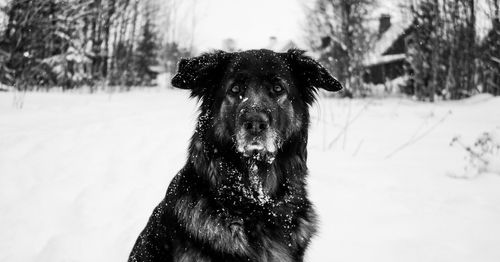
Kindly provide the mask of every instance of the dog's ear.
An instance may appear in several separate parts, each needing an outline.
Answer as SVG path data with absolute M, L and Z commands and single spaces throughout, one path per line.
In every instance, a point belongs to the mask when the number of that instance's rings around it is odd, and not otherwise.
M 222 79 L 226 67 L 230 57 L 230 54 L 222 51 L 216 51 L 211 53 L 207 53 L 193 58 L 185 59 L 181 59 L 178 65 L 178 69 L 177 73 L 173 78 L 171 82 L 174 87 L 191 90 L 193 96 L 202 96 L 205 90 L 212 87 L 215 84 Z
M 304 55 L 305 51 L 296 49 L 291 49 L 286 53 L 288 57 L 289 61 L 291 65 L 293 74 L 298 78 L 302 85 L 305 85 L 309 88 L 313 87 L 318 89 L 321 88 L 330 91 L 339 91 L 343 88 L 340 82 L 335 78 L 319 63 L 312 58 L 306 55 Z

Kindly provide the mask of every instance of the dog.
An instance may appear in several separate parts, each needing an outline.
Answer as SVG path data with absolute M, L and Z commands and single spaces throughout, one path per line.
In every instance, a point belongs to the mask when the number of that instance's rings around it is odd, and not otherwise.
M 302 261 L 307 247 L 316 231 L 316 214 L 306 192 L 306 177 L 308 173 L 306 163 L 309 120 L 308 108 L 314 101 L 317 90 L 338 91 L 343 87 L 324 67 L 300 50 L 294 49 L 281 53 L 262 49 L 234 53 L 216 51 L 189 59 L 182 59 L 178 65 L 178 71 L 172 80 L 173 87 L 190 90 L 192 96 L 200 101 L 200 111 L 196 127 L 190 143 L 187 162 L 172 181 L 163 200 L 154 210 L 145 228 L 138 237 L 129 257 L 129 262 L 164 261 L 182 262 L 195 261 L 207 262 L 234 261 L 294 262 Z

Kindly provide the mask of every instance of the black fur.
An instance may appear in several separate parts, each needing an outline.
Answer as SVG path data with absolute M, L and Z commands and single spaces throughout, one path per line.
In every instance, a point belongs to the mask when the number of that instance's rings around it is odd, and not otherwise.
M 146 226 L 138 238 L 128 261 L 174 261 L 178 262 L 197 261 L 281 261 L 285 262 L 302 261 L 306 249 L 316 229 L 316 215 L 306 193 L 307 160 L 307 137 L 309 122 L 308 106 L 313 102 L 317 88 L 338 92 L 343 87 L 322 66 L 299 50 L 291 50 L 286 53 L 277 53 L 267 50 L 252 50 L 247 52 L 229 53 L 219 51 L 180 61 L 177 75 L 173 78 L 172 83 L 176 87 L 191 90 L 192 96 L 201 100 L 199 120 L 189 147 L 188 161 L 171 183 L 164 199 L 155 209 Z M 272 134 L 278 150 L 267 158 L 244 155 L 237 147 L 238 141 L 236 133 L 248 135 L 240 122 L 245 113 L 250 111 L 269 120 L 268 134 Z M 236 84 L 245 89 L 239 93 L 230 92 Z M 284 92 L 273 88 L 277 82 L 284 88 Z

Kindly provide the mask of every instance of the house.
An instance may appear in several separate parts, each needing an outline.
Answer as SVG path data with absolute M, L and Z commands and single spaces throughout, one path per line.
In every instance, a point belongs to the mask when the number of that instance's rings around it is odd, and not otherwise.
M 289 41 L 282 45 L 279 50 L 281 52 L 286 52 L 291 49 L 297 49 L 298 47 L 298 45 L 294 42 L 291 40 L 289 40 Z
M 265 48 L 277 52 L 286 52 L 290 49 L 298 48 L 297 44 L 293 41 L 289 39 L 285 41 L 280 41 L 277 37 L 273 36 L 272 35 L 269 39 L 269 43 L 268 44 Z
M 387 14 L 382 14 L 379 19 L 379 28 L 377 38 L 373 46 L 363 62 L 365 69 L 364 82 L 374 84 L 384 84 L 386 81 L 395 79 L 405 74 L 406 60 L 406 55 L 407 47 L 410 36 L 414 29 L 412 20 L 404 21 L 399 21 L 396 23 L 391 23 L 391 16 Z

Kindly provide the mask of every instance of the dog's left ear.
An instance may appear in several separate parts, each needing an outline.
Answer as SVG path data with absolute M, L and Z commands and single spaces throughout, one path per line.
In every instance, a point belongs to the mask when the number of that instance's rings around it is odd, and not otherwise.
M 206 53 L 200 56 L 187 59 L 181 59 L 178 65 L 178 69 L 177 73 L 173 78 L 171 82 L 174 87 L 191 90 L 193 96 L 202 96 L 206 90 L 210 88 L 219 81 L 220 82 L 223 76 L 225 67 L 229 60 L 230 54 L 223 51 L 216 51 L 211 53 Z
M 307 87 L 321 88 L 330 91 L 339 91 L 343 88 L 340 82 L 335 78 L 319 63 L 312 58 L 306 55 L 304 55 L 305 51 L 296 49 L 291 49 L 285 54 L 287 55 L 293 71 L 293 74 L 296 75 L 303 85 L 307 85 Z

